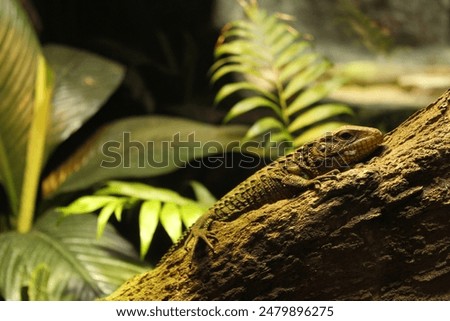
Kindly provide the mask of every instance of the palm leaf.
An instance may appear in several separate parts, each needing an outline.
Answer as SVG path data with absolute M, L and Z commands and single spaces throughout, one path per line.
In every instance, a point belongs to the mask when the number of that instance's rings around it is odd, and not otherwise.
M 143 203 L 140 209 L 139 218 L 139 226 L 141 246 L 140 255 L 142 259 L 148 251 L 150 246 L 159 221 L 159 215 L 161 208 L 161 202 L 157 200 L 148 200 Z
M 71 216 L 61 220 L 57 212 L 49 211 L 39 219 L 32 231 L 24 235 L 13 232 L 4 233 L 0 235 L 0 291 L 1 295 L 7 300 L 19 300 L 23 298 L 21 292 L 23 287 L 29 287 L 32 292 L 36 293 L 36 287 L 46 287 L 46 294 L 50 300 L 90 300 L 109 294 L 127 279 L 136 274 L 142 272 L 147 268 L 139 262 L 131 245 L 116 233 L 112 226 L 107 226 L 103 236 L 100 240 L 95 239 L 96 223 L 96 217 L 92 215 L 84 216 Z M 33 294 L 33 298 L 39 298 L 38 294 Z M 43 279 L 37 285 L 38 277 Z M 47 268 L 50 273 L 45 272 Z
M 172 203 L 165 203 L 160 213 L 160 221 L 163 227 L 171 239 L 174 244 L 181 236 L 182 234 L 182 226 L 181 213 L 180 209 L 176 204 Z
M 64 216 L 74 215 L 89 214 L 95 211 L 100 210 L 98 218 L 97 238 L 101 237 L 104 230 L 110 217 L 115 213 L 118 220 L 121 221 L 121 215 L 117 215 L 117 211 L 121 212 L 124 206 L 133 206 L 139 201 L 143 201 L 141 205 L 139 216 L 140 244 L 140 249 L 141 257 L 145 256 L 149 249 L 159 221 L 167 233 L 174 243 L 181 236 L 183 222 L 188 223 L 187 228 L 213 203 L 214 197 L 199 183 L 193 183 L 195 193 L 200 201 L 196 201 L 186 198 L 171 190 L 155 187 L 140 183 L 113 181 L 109 181 L 107 186 L 97 191 L 95 195 L 83 196 L 74 201 L 66 207 L 57 208 Z

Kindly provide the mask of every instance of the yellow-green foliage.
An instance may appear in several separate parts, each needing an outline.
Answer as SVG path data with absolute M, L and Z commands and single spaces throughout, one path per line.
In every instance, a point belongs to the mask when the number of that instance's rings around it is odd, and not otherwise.
M 229 23 L 224 28 L 215 51 L 216 62 L 211 69 L 211 81 L 214 83 L 231 73 L 237 74 L 236 81 L 224 85 L 217 93 L 215 103 L 219 103 L 236 92 L 246 92 L 245 96 L 234 105 L 223 120 L 227 122 L 241 115 L 257 108 L 269 108 L 273 116 L 264 117 L 255 122 L 246 135 L 245 140 L 254 139 L 268 132 L 272 132 L 272 142 L 290 141 L 295 147 L 325 131 L 333 129 L 343 124 L 335 121 L 335 116 L 353 113 L 349 107 L 339 104 L 319 104 L 317 103 L 342 84 L 343 80 L 339 78 L 327 78 L 326 73 L 332 64 L 314 52 L 309 41 L 276 14 L 269 14 L 258 7 L 256 2 L 240 1 L 246 15 L 245 19 Z

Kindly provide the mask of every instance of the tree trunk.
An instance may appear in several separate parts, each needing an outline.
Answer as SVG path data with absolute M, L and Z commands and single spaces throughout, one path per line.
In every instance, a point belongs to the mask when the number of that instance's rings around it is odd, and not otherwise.
M 294 198 L 280 201 L 247 213 L 232 222 L 214 222 L 212 228 L 218 240 L 215 244 L 216 254 L 199 245 L 191 265 L 191 256 L 182 248 L 174 252 L 161 266 L 128 281 L 106 300 L 405 300 L 450 300 L 450 89 L 433 104 L 417 112 L 385 138 L 383 144 L 372 159 L 338 175 L 336 179 L 323 182 L 319 188 L 309 190 Z

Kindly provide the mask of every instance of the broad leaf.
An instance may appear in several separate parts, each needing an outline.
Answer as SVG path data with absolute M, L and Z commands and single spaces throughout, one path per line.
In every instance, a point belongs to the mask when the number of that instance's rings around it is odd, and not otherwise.
M 48 62 L 55 74 L 56 80 L 53 101 L 54 110 L 52 115 L 51 126 L 48 134 L 46 154 L 48 156 L 59 144 L 67 139 L 71 134 L 77 130 L 92 116 L 99 110 L 120 84 L 124 76 L 125 69 L 118 64 L 100 56 L 78 49 L 57 45 L 46 45 L 43 50 Z
M 34 95 L 38 61 L 40 54 L 40 48 L 33 30 L 28 21 L 27 17 L 21 9 L 17 1 L 9 0 L 2 0 L 0 4 L 0 178 L 5 188 L 13 212 L 17 214 L 19 210 L 19 200 L 22 187 L 27 156 L 27 146 L 32 120 L 35 115 L 34 106 Z
M 166 174 L 187 166 L 189 161 L 207 156 L 232 150 L 248 128 L 244 126 L 215 126 L 189 120 L 164 116 L 148 116 L 120 120 L 108 126 L 93 138 L 91 142 L 82 148 L 83 153 L 79 153 L 75 159 L 70 159 L 46 179 L 43 184 L 47 194 L 68 192 L 86 188 L 94 184 L 112 179 L 136 177 L 150 177 Z
M 21 233 L 26 233 L 31 229 L 35 210 L 36 199 L 41 173 L 41 169 L 44 163 L 45 140 L 47 131 L 50 111 L 50 103 L 53 85 L 53 74 L 48 68 L 44 58 L 39 55 L 34 93 L 33 112 L 33 116 L 29 130 L 29 138 L 27 144 L 26 157 L 23 180 L 23 184 L 20 197 L 20 202 L 19 213 L 17 221 L 17 230 Z
M 7 300 L 22 300 L 22 287 L 29 287 L 36 294 L 32 297 L 39 298 L 35 287 L 46 287 L 48 299 L 53 300 L 69 299 L 74 300 L 91 300 L 109 294 L 127 279 L 136 274 L 143 272 L 146 268 L 138 260 L 132 247 L 126 240 L 119 236 L 111 226 L 107 226 L 101 239 L 96 240 L 96 219 L 95 215 L 72 216 L 62 219 L 58 213 L 49 211 L 40 218 L 31 232 L 24 234 L 13 232 L 4 233 L 0 235 L 0 294 Z M 40 282 L 37 278 L 43 278 Z M 45 272 L 47 268 L 49 273 Z
M 28 287 L 28 299 L 31 301 L 46 301 L 50 300 L 50 294 L 48 288 L 50 276 L 50 270 L 48 266 L 44 263 L 37 266 L 31 274 L 30 281 Z

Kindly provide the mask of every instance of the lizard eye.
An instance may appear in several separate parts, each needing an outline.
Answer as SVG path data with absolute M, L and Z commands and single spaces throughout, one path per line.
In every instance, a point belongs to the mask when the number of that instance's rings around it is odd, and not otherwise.
M 343 131 L 338 134 L 338 137 L 343 140 L 349 140 L 354 136 L 348 131 Z

